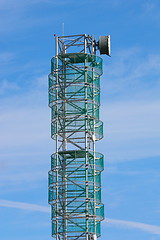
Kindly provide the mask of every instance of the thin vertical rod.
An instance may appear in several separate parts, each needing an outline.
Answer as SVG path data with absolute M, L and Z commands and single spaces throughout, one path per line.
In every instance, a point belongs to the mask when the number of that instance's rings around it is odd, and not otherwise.
M 95 155 L 96 149 L 95 141 L 96 135 L 96 128 L 95 123 L 96 125 L 95 116 L 95 104 L 93 104 L 93 117 L 94 115 L 93 124 L 93 156 L 94 154 L 93 159 L 94 163 L 93 164 L 94 167 L 93 172 L 94 176 L 93 178 L 94 184 L 93 182 L 94 192 L 94 201 L 93 205 L 94 209 L 94 231 L 96 234 L 96 216 L 95 218 L 96 214 L 96 182 L 95 184 L 96 176 L 96 153 Z M 95 99 L 95 95 L 94 82 L 95 77 L 94 74 L 94 69 L 92 69 L 92 79 L 93 95 L 93 99 Z
M 56 210 L 58 213 L 58 88 L 56 88 Z M 58 37 L 55 38 L 56 54 L 56 85 L 58 85 Z M 58 233 L 58 216 L 56 216 L 56 233 Z M 56 240 L 59 240 L 58 234 L 56 234 Z
M 66 217 L 67 207 L 66 209 L 67 203 L 67 197 L 66 193 L 67 191 L 66 174 L 66 155 L 64 155 L 62 162 L 62 183 L 63 181 L 62 189 L 63 207 L 63 240 L 67 240 L 67 235 L 66 231 L 67 227 L 67 221 Z M 63 86 L 62 91 L 62 101 L 63 119 L 63 138 L 62 147 L 63 151 L 66 151 L 66 126 L 65 128 L 66 122 L 66 60 L 65 57 L 62 63 L 63 64 L 62 71 L 62 76 L 63 81 L 62 86 Z M 64 54 L 66 53 L 65 46 L 64 44 L 64 48 L 63 50 Z
M 62 23 L 62 36 L 64 36 L 64 23 Z
M 86 240 L 89 240 L 89 234 L 88 236 L 89 226 L 88 217 L 89 211 L 88 213 L 89 204 L 88 200 L 89 200 L 88 192 L 89 188 L 88 183 L 88 104 L 87 100 L 88 96 L 88 92 L 87 75 L 87 60 L 85 55 L 84 67 L 85 71 L 85 113 L 86 111 L 85 116 L 85 149 L 86 153 L 85 154 L 86 170 L 86 180 L 85 178 L 86 184 Z M 84 50 L 86 54 L 87 43 L 86 36 L 86 35 L 84 37 Z

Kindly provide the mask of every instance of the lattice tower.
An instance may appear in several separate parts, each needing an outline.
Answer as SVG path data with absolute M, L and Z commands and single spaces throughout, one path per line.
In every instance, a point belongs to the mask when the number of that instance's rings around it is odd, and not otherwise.
M 56 141 L 56 151 L 51 157 L 51 169 L 49 172 L 49 201 L 52 211 L 52 236 L 59 240 L 86 240 L 95 239 L 101 235 L 100 230 L 100 223 L 104 218 L 104 207 L 101 201 L 101 173 L 103 169 L 103 155 L 95 151 L 95 142 L 103 138 L 103 122 L 99 119 L 100 97 L 100 77 L 102 74 L 102 58 L 96 55 L 96 47 L 95 40 L 92 36 L 84 35 L 78 35 L 55 37 L 56 47 L 56 55 L 51 60 L 51 72 L 49 75 L 49 106 L 51 109 L 51 137 Z

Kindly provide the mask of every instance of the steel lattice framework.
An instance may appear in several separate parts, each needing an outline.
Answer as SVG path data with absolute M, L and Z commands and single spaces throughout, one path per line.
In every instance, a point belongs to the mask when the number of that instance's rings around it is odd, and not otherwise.
M 95 152 L 95 142 L 99 140 L 103 137 L 103 124 L 99 118 L 100 96 L 100 77 L 102 74 L 102 59 L 96 55 L 96 47 L 94 38 L 85 34 L 80 35 L 56 37 L 56 56 L 51 59 L 51 72 L 49 75 L 49 106 L 51 109 L 51 136 L 56 142 L 56 151 L 51 157 L 51 169 L 49 172 L 49 203 L 52 209 L 52 236 L 59 240 L 90 240 L 93 236 L 100 237 L 100 223 L 104 217 L 104 207 L 101 201 L 101 173 L 103 169 L 103 154 Z

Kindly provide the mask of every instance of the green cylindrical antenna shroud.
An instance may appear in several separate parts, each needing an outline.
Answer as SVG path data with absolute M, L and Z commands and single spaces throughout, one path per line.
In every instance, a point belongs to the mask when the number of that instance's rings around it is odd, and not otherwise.
M 96 55 L 95 41 L 91 35 L 77 35 L 56 37 L 56 56 L 51 59 L 51 72 L 49 75 L 49 106 L 51 109 L 51 136 L 56 142 L 56 151 L 51 157 L 51 169 L 49 172 L 49 203 L 51 206 L 52 212 L 51 216 L 52 220 L 52 236 L 59 240 L 86 240 L 95 239 L 101 235 L 100 230 L 100 223 L 104 218 L 104 207 L 101 201 L 101 173 L 104 167 L 104 159 L 103 155 L 95 151 L 95 143 L 103 137 L 103 124 L 99 118 L 100 96 L 100 77 L 102 74 L 102 59 Z

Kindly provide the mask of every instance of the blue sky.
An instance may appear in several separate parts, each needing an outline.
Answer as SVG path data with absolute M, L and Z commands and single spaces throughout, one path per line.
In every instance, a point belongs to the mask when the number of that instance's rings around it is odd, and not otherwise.
M 103 174 L 103 201 L 105 205 L 105 214 L 106 218 L 102 225 L 102 235 L 101 240 L 136 240 L 156 240 L 160 239 L 160 117 L 160 23 L 160 0 L 98 0 L 84 0 L 78 1 L 70 0 L 0 0 L 0 113 L 0 210 L 1 214 L 0 225 L 0 237 L 4 240 L 41 240 L 50 239 L 51 229 L 49 209 L 47 202 L 47 173 L 50 168 L 50 156 L 55 150 L 55 143 L 50 138 L 50 111 L 48 107 L 47 84 L 47 76 L 50 71 L 50 59 L 54 54 L 54 45 L 53 34 L 62 35 L 62 22 L 65 26 L 65 34 L 91 34 L 97 38 L 101 35 L 111 35 L 112 51 L 111 58 L 104 56 L 104 73 L 101 79 L 101 118 L 105 123 L 104 139 L 97 144 L 97 151 L 105 153 L 105 170 Z

